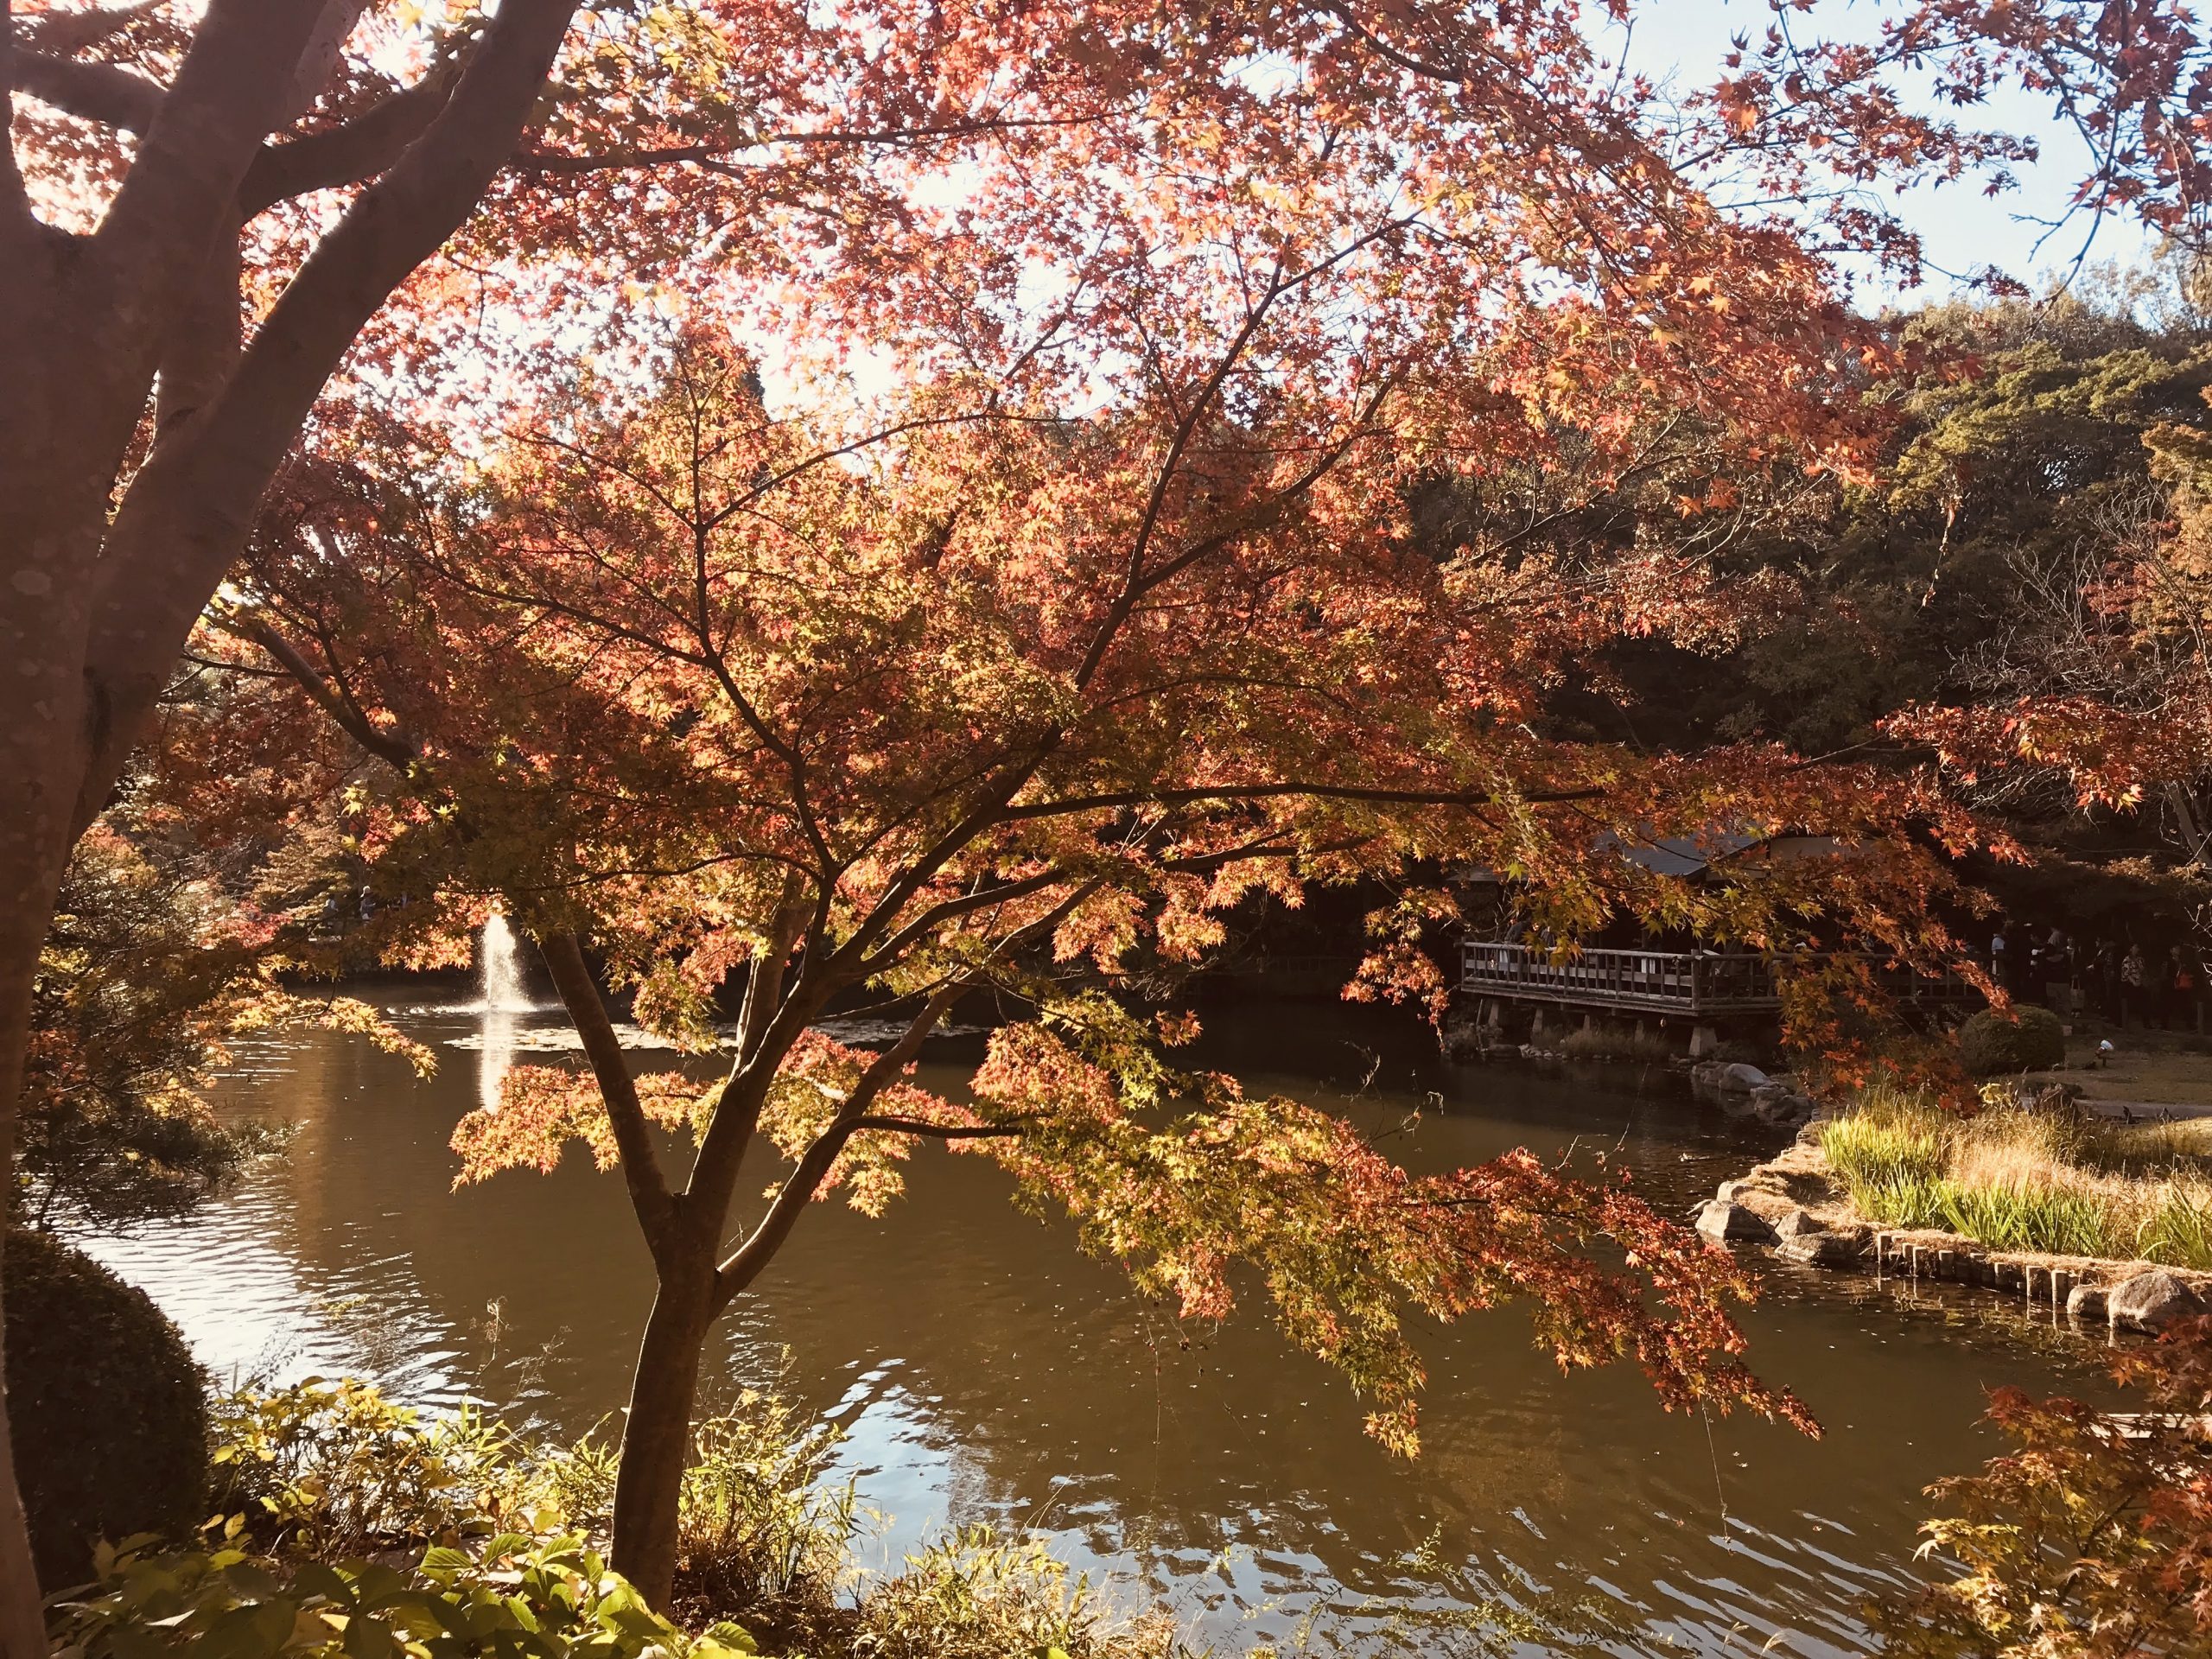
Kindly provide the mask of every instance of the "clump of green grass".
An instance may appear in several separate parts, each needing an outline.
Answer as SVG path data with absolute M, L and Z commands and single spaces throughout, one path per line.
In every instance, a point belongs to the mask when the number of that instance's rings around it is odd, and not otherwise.
M 1994 1248 L 2046 1254 L 2152 1260 L 2175 1266 L 2212 1268 L 2212 1165 L 2193 1126 L 2125 1126 L 2106 1123 L 2061 1103 L 2026 1105 L 2000 1100 L 1970 1119 L 1948 1114 L 1924 1098 L 1887 1086 L 1864 1090 L 1850 1111 L 1822 1126 L 1821 1146 L 1831 1168 L 1866 1218 L 1895 1227 L 1941 1227 Z
M 1094 1600 L 1087 1578 L 1073 1574 L 1037 1541 L 1007 1537 L 988 1526 L 970 1526 L 906 1559 L 906 1571 L 876 1586 L 859 1604 L 852 1652 L 867 1659 L 1007 1659 L 1007 1656 L 1058 1655 L 1066 1659 L 1164 1659 L 1188 1655 L 1175 1637 L 1173 1621 L 1158 1616 L 1126 1622 L 1108 1617 Z
M 2212 1183 L 2200 1179 L 2171 1179 L 2164 1183 L 2159 1204 L 2142 1223 L 2139 1230 L 2137 1251 L 2144 1259 L 2176 1266 L 2212 1268 Z
M 1941 1183 L 1941 1210 L 1948 1230 L 1997 1249 L 2050 1254 L 2092 1256 L 2133 1253 L 2113 1229 L 2114 1211 L 2094 1194 L 2056 1185 L 1970 1185 L 1948 1180 Z
M 1845 1185 L 1859 1211 L 1872 1220 L 1898 1226 L 1940 1225 L 1942 1214 L 1941 1188 L 1948 1161 L 1948 1129 L 1940 1113 L 1909 1096 L 1869 1090 L 1854 1111 L 1823 1124 L 1821 1146 L 1831 1168 Z
M 794 1601 L 828 1600 L 847 1573 L 849 1549 L 860 1525 L 853 1482 L 830 1479 L 830 1467 L 844 1434 L 836 1425 L 810 1420 L 781 1394 L 747 1391 L 733 1409 L 701 1422 L 694 1431 L 695 1461 L 683 1475 L 679 1512 L 679 1580 L 687 1597 L 715 1608 L 753 1607 Z

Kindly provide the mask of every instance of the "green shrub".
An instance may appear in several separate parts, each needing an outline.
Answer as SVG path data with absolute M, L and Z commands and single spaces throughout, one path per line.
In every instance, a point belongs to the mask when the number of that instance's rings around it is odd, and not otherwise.
M 906 1571 L 878 1586 L 861 1603 L 853 1652 L 874 1659 L 1007 1659 L 1007 1656 L 1061 1656 L 1063 1659 L 1162 1659 L 1185 1653 L 1166 1618 L 1117 1624 L 1091 1603 L 1087 1579 L 1075 1576 L 1037 1541 L 1009 1542 L 987 1526 L 968 1527 L 906 1560 Z
M 2049 1009 L 2031 1004 L 2015 1003 L 2007 1019 L 1989 1009 L 1973 1015 L 1961 1027 L 1958 1033 L 1961 1062 L 1971 1077 L 1987 1077 L 2048 1069 L 2063 1064 L 2065 1058 L 2063 1030 L 2057 1016 Z
M 466 1407 L 453 1416 L 423 1421 L 416 1411 L 388 1402 L 368 1382 L 310 1378 L 266 1394 L 245 1389 L 217 1400 L 213 1414 L 214 1513 L 243 1515 L 251 1536 L 269 1548 L 330 1561 L 386 1548 L 447 1541 L 477 1513 L 525 1507 L 521 1502 L 501 1503 L 521 1482 L 513 1433 Z
M 829 1600 L 845 1574 L 859 1521 L 852 1483 L 825 1484 L 829 1465 L 844 1434 L 836 1425 L 806 1421 L 782 1395 L 747 1391 L 734 1411 L 700 1422 L 694 1433 L 695 1462 L 685 1471 L 679 1509 L 678 1584 L 685 1596 L 711 1606 L 747 1608 L 795 1599 Z
M 157 1554 L 103 1549 L 95 1593 L 56 1605 L 51 1624 L 56 1659 L 146 1659 L 162 1653 L 188 1654 L 200 1659 L 724 1659 L 758 1649 L 743 1627 L 724 1622 L 694 1639 L 652 1611 L 637 1592 L 578 1537 L 505 1534 L 488 1540 L 478 1555 L 448 1548 L 431 1548 L 411 1571 L 356 1561 L 307 1564 L 294 1571 L 246 1554 L 235 1522 L 222 1547 L 213 1551 Z
M 44 1234 L 15 1230 L 4 1237 L 6 1382 L 15 1459 L 41 1581 L 54 1590 L 84 1580 L 91 1571 L 94 1540 L 142 1534 L 188 1532 L 206 1517 L 210 1432 L 202 1374 L 175 1328 L 147 1296 L 86 1256 Z

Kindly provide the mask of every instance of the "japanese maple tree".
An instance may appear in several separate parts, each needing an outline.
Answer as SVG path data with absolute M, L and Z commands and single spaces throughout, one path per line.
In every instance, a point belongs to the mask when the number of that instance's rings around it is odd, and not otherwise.
M 1188 355 L 1129 356 L 1120 397 L 1058 413 L 1030 375 L 1046 355 L 1008 333 L 995 377 L 955 311 L 959 368 L 855 405 L 772 413 L 749 356 L 703 321 L 622 345 L 486 456 L 368 418 L 328 432 L 284 481 L 205 649 L 283 669 L 395 776 L 374 851 L 426 930 L 461 949 L 489 893 L 537 938 L 590 1066 L 523 1069 L 455 1134 L 464 1179 L 556 1162 L 572 1140 L 621 1172 L 659 1280 L 628 1410 L 615 1515 L 615 1560 L 657 1599 L 674 1573 L 677 1493 L 707 1333 L 785 1245 L 807 1202 L 839 1191 L 872 1211 L 897 1194 L 912 1147 L 934 1139 L 992 1159 L 1192 1317 L 1224 1314 L 1235 1263 L 1256 1267 L 1279 1324 L 1372 1399 L 1377 1437 L 1410 1451 L 1421 1370 L 1403 1323 L 1525 1297 L 1562 1364 L 1635 1357 L 1667 1401 L 1796 1412 L 1744 1371 L 1726 1306 L 1745 1281 L 1619 1186 L 1583 1183 L 1525 1157 L 1415 1180 L 1328 1115 L 1170 1065 L 1179 1022 L 1154 1026 L 1112 994 L 1134 951 L 1196 960 L 1248 893 L 1297 904 L 1309 883 L 1381 877 L 1396 888 L 1359 988 L 1432 999 L 1444 982 L 1418 939 L 1459 863 L 1519 872 L 1561 934 L 1621 912 L 1781 949 L 1841 927 L 1926 962 L 1949 947 L 1930 904 L 1951 887 L 1942 863 L 1899 830 L 1972 835 L 1923 779 L 1800 766 L 1764 747 L 1681 758 L 1541 740 L 1528 723 L 1546 681 L 1599 640 L 1655 631 L 1725 639 L 1746 602 L 1662 550 L 1519 563 L 1417 543 L 1397 502 L 1440 459 L 1480 451 L 1458 423 L 1490 423 L 1517 465 L 1528 423 L 1462 406 L 1452 369 L 1492 346 L 1408 328 L 1392 374 L 1383 303 L 1357 340 L 1331 342 L 1338 289 L 1371 275 L 1352 260 L 1259 286 L 1205 339 L 1191 296 L 1128 283 L 1107 317 Z M 1701 895 L 1618 855 L 1622 842 L 1720 823 L 1830 833 L 1849 850 Z M 959 1104 L 918 1090 L 906 1071 L 956 998 L 987 988 L 1020 1008 Z M 715 1088 L 630 1068 L 586 952 L 632 992 L 639 1020 L 728 1065 Z M 905 1023 L 884 1052 L 856 1051 L 812 1028 L 832 1007 L 872 993 Z M 760 1141 L 793 1165 L 763 1209 L 747 1205 L 739 1166 Z M 1377 257 L 1389 291 L 1414 296 L 1443 261 L 1422 249 Z M 654 1149 L 653 1126 L 689 1126 L 696 1154 L 674 1178 Z M 734 1033 L 718 1030 L 714 998 L 727 984 L 743 999 Z M 1289 396 L 1333 369 L 1353 396 Z

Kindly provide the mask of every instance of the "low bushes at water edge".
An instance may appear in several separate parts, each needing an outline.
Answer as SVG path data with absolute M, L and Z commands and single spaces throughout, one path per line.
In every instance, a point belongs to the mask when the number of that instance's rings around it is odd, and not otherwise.
M 752 1394 L 700 1426 L 683 1489 L 677 1611 L 698 1636 L 655 1615 L 607 1567 L 598 1547 L 612 1502 L 613 1451 L 594 1436 L 571 1446 L 531 1444 L 507 1427 L 469 1411 L 427 1420 L 360 1382 L 310 1380 L 285 1389 L 228 1395 L 215 1408 L 216 1497 L 236 1511 L 208 1545 L 178 1550 L 147 1536 L 101 1554 L 101 1583 L 54 1607 L 54 1634 L 64 1659 L 133 1659 L 168 1651 L 272 1659 L 399 1659 L 404 1650 L 435 1658 L 716 1659 L 753 1650 L 817 1659 L 976 1659 L 1030 1654 L 1067 1659 L 1167 1659 L 1184 1651 L 1167 1618 L 1116 1618 L 1092 1599 L 1089 1585 L 1033 1542 L 969 1528 L 924 1549 L 899 1573 L 862 1586 L 850 1550 L 859 1526 L 850 1487 L 825 1478 L 841 1431 L 808 1421 L 777 1395 Z

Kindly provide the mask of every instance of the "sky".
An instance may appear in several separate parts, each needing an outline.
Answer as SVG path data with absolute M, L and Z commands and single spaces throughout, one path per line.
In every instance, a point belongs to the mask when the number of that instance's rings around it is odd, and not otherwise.
M 2088 168 L 2079 139 L 2056 118 L 2048 100 L 2017 91 L 1986 105 L 1980 122 L 2037 137 L 2043 152 L 2037 165 L 2018 168 L 2019 188 L 1992 200 L 1976 181 L 1909 193 L 1901 200 L 1902 217 L 1922 235 L 1931 265 L 1961 276 L 1993 265 L 2037 287 L 2041 276 L 2063 275 L 2075 262 L 2091 227 L 2086 215 L 2049 237 L 2038 252 L 2037 245 L 2047 228 L 2027 219 L 2063 216 L 2074 187 Z M 1630 65 L 1659 79 L 1675 70 L 1685 89 L 1712 81 L 1737 33 L 1761 41 L 1771 16 L 1766 0 L 1646 0 L 1626 48 Z M 1867 38 L 1898 6 L 1878 0 L 1825 0 L 1798 23 L 1802 39 L 1819 34 Z M 2138 224 L 2109 219 L 2098 231 L 2089 261 L 2133 264 L 2149 255 L 2152 241 Z M 1938 298 L 1955 285 L 1933 269 L 1923 293 Z M 1605 37 L 1617 49 L 1623 37 L 1614 29 Z

